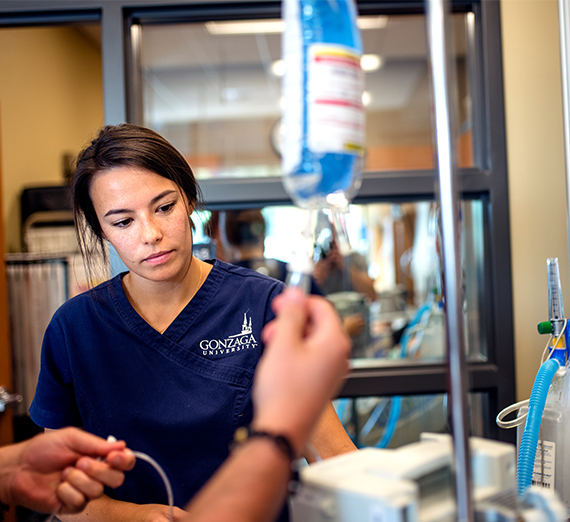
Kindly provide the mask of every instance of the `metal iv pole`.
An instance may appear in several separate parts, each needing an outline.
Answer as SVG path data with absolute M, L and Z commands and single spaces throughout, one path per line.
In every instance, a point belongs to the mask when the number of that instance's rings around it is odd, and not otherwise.
M 567 221 L 567 229 L 569 237 L 568 245 L 570 249 L 570 105 L 570 65 L 569 61 L 570 57 L 570 8 L 568 0 L 558 0 L 559 27 L 560 39 L 560 51 L 561 73 L 563 112 L 564 139 L 566 185 Z
M 428 52 L 430 60 L 436 144 L 436 156 L 438 176 L 438 192 L 441 216 L 443 272 L 449 378 L 453 436 L 457 509 L 457 521 L 462 522 L 474 522 L 474 514 L 471 483 L 471 464 L 469 448 L 469 422 L 467 410 L 467 395 L 468 391 L 464 341 L 462 276 L 459 237 L 459 204 L 456 169 L 456 157 L 457 137 L 455 131 L 456 97 L 454 93 L 455 83 L 454 55 L 451 42 L 448 0 L 426 0 Z

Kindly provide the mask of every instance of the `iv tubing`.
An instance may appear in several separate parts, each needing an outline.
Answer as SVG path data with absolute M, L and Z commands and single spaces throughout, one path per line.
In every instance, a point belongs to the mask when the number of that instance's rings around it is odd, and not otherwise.
M 539 435 L 539 431 L 546 400 L 550 385 L 554 376 L 560 367 L 559 361 L 553 359 L 548 359 L 540 368 L 534 383 L 528 407 L 528 415 L 520 446 L 517 470 L 517 480 L 518 494 L 522 497 L 525 491 L 531 484 L 535 458 Z
M 137 459 L 143 460 L 147 462 L 154 467 L 159 474 L 163 481 L 165 485 L 167 493 L 169 508 L 169 521 L 172 522 L 174 521 L 173 510 L 173 494 L 170 482 L 166 474 L 160 465 L 152 458 L 146 454 L 138 451 L 133 451 L 133 453 Z M 58 514 L 61 507 L 61 505 L 44 521 L 47 522 L 53 522 Z
M 172 522 L 174 521 L 173 510 L 173 494 L 170 482 L 166 474 L 160 465 L 151 457 L 144 453 L 137 451 L 132 451 L 136 458 L 143 460 L 147 462 L 154 467 L 159 474 L 163 481 L 165 485 L 167 493 L 169 509 L 169 520 Z
M 312 263 L 312 251 L 314 240 L 314 227 L 313 222 L 315 214 L 313 207 L 307 210 L 307 218 L 305 226 L 302 232 L 303 241 L 294 254 L 292 262 L 289 262 L 286 283 L 288 287 L 294 287 L 298 288 L 306 294 L 310 294 L 310 274 L 313 268 Z

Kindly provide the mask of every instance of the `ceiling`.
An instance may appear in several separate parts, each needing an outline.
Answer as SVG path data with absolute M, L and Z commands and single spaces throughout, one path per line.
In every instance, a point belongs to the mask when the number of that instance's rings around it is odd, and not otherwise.
M 157 128 L 170 124 L 185 122 L 242 118 L 276 117 L 280 114 L 281 80 L 271 72 L 271 63 L 281 58 L 281 34 L 210 34 L 203 23 L 185 24 L 151 25 L 141 27 L 140 48 L 144 103 L 145 123 Z M 368 111 L 400 110 L 409 104 L 417 89 L 426 89 L 427 61 L 425 19 L 422 15 L 389 16 L 384 28 L 361 30 L 364 53 L 380 55 L 383 64 L 380 69 L 365 73 L 365 87 L 370 96 Z M 466 44 L 465 14 L 453 15 L 454 44 L 457 56 L 464 56 Z M 89 25 L 81 28 L 87 38 L 100 44 L 100 26 Z
M 156 127 L 172 123 L 252 117 L 277 117 L 280 112 L 280 79 L 271 72 L 271 63 L 281 58 L 281 34 L 214 35 L 209 33 L 204 24 L 182 24 L 178 25 L 143 26 L 141 32 L 141 56 L 144 85 L 144 102 L 146 122 Z M 365 74 L 366 90 L 371 94 L 367 111 L 396 110 L 406 107 L 419 85 L 426 86 L 421 80 L 427 73 L 425 20 L 423 16 L 391 16 L 383 29 L 361 30 L 364 52 L 379 55 L 384 63 L 380 69 Z M 455 15 L 453 20 L 457 54 L 465 55 L 465 15 Z

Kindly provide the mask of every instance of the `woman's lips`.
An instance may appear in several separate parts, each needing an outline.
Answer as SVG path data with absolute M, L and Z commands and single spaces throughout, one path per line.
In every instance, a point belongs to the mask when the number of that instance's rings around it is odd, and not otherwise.
M 164 262 L 169 258 L 172 251 L 163 251 L 165 252 L 161 252 L 154 254 L 153 254 L 145 259 L 143 260 L 146 262 L 153 265 L 160 264 Z

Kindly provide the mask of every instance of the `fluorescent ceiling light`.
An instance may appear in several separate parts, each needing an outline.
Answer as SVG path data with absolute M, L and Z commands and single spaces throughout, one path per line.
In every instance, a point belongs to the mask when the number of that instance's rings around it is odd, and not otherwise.
M 217 35 L 257 34 L 262 34 L 281 33 L 285 28 L 285 22 L 280 19 L 266 19 L 264 20 L 226 21 L 211 21 L 204 24 L 206 29 L 210 34 Z M 380 29 L 386 27 L 388 20 L 388 16 L 368 16 L 364 17 L 358 17 L 357 22 L 358 27 L 362 30 L 373 29 Z
M 285 23 L 280 19 L 269 19 L 265 20 L 234 21 L 212 22 L 207 22 L 204 24 L 207 30 L 211 34 L 218 35 L 227 34 L 225 35 L 236 34 L 257 34 L 280 33 L 285 29 Z
M 372 71 L 377 70 L 381 67 L 383 63 L 382 59 L 379 55 L 373 54 L 364 54 L 361 58 L 361 66 L 363 71 L 368 72 Z
M 367 106 L 371 103 L 372 99 L 371 95 L 369 91 L 364 91 L 362 94 L 362 100 L 363 106 Z
M 385 28 L 388 23 L 388 16 L 368 16 L 364 17 L 358 17 L 357 22 L 357 26 L 362 30 L 374 29 L 378 29 Z
M 285 61 L 281 59 L 272 62 L 271 69 L 272 73 L 276 76 L 278 77 L 282 77 L 284 75 L 285 71 Z

